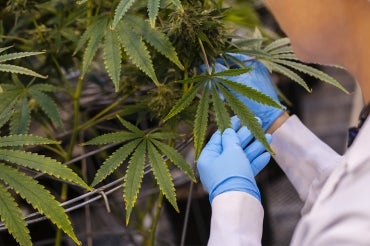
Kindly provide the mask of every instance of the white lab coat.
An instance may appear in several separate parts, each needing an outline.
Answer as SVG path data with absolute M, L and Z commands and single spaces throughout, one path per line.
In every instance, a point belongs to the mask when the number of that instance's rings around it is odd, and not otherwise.
M 296 116 L 292 116 L 273 134 L 272 147 L 276 154 L 274 158 L 285 173 L 297 191 L 300 197 L 305 203 L 302 212 L 302 217 L 297 226 L 290 244 L 302 246 L 309 245 L 370 245 L 370 118 L 365 122 L 355 141 L 343 156 L 339 155 L 307 129 Z M 263 209 L 259 201 L 246 193 L 236 191 L 224 193 L 215 197 L 212 203 L 211 231 L 208 245 L 261 245 L 263 214 Z

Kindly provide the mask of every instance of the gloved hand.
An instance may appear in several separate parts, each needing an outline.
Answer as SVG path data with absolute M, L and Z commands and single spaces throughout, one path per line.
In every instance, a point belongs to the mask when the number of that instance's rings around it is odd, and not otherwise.
M 243 127 L 238 130 L 239 135 L 231 128 L 226 129 L 222 135 L 218 130 L 213 135 L 202 151 L 198 160 L 197 166 L 202 184 L 209 193 L 209 198 L 211 203 L 216 196 L 225 192 L 232 191 L 241 191 L 250 194 L 260 201 L 260 194 L 254 176 L 269 162 L 270 155 L 261 144 L 254 142 L 250 144 L 243 150 L 240 139 L 241 137 L 244 144 L 250 143 L 244 139 L 252 139 L 251 134 L 247 128 Z
M 238 60 L 242 62 L 248 67 L 254 67 L 249 73 L 241 74 L 243 75 L 224 77 L 229 80 L 237 82 L 246 85 L 255 89 L 270 97 L 274 100 L 281 105 L 267 69 L 262 63 L 256 60 L 251 60 L 251 57 L 241 54 L 228 53 L 227 55 L 231 56 Z M 266 131 L 272 124 L 284 111 L 284 110 L 258 103 L 239 94 L 233 92 L 237 97 L 240 100 L 258 117 L 262 120 L 262 128 Z M 220 72 L 228 69 L 223 59 L 218 59 L 214 67 L 216 72 Z M 205 65 L 201 65 L 200 68 L 201 72 L 205 72 Z M 239 67 L 238 65 L 233 65 L 232 68 Z M 234 63 L 230 60 L 230 64 Z
M 281 105 L 271 79 L 268 69 L 260 62 L 252 59 L 248 56 L 243 54 L 228 53 L 227 55 L 229 55 L 244 63 L 248 67 L 253 67 L 253 69 L 248 73 L 239 76 L 235 76 L 228 78 L 234 81 L 248 86 L 253 88 L 267 95 L 273 99 Z M 258 117 L 262 120 L 262 129 L 267 130 L 272 124 L 284 111 L 284 110 L 269 106 L 258 103 L 238 94 L 238 98 Z M 217 60 L 223 65 L 225 65 L 222 59 Z M 231 67 L 239 67 L 237 64 Z

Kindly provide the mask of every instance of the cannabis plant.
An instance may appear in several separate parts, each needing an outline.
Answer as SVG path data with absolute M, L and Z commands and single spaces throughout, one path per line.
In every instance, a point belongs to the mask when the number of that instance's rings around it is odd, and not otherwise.
M 112 183 L 121 182 L 126 222 L 130 226 L 131 213 L 137 213 L 136 220 L 145 218 L 140 213 L 152 215 L 150 234 L 142 233 L 144 242 L 153 245 L 156 226 L 164 198 L 178 211 L 175 186 L 172 175 L 174 168 L 182 171 L 190 182 L 197 182 L 193 169 L 196 161 L 211 129 L 217 128 L 222 131 L 231 125 L 230 117 L 236 114 L 266 148 L 273 152 L 264 137 L 264 132 L 250 110 L 238 98 L 238 94 L 260 103 L 279 108 L 278 104 L 269 97 L 252 88 L 233 81 L 232 77 L 247 73 L 253 68 L 233 58 L 229 53 L 241 53 L 249 56 L 251 61 L 261 62 L 273 73 L 279 73 L 311 91 L 301 75 L 306 74 L 345 90 L 336 80 L 313 66 L 300 62 L 293 53 L 288 39 L 272 35 L 258 20 L 258 13 L 250 1 L 241 9 L 250 15 L 240 17 L 240 13 L 231 7 L 225 8 L 229 2 L 200 0 L 150 0 L 146 1 L 124 0 L 105 1 L 85 0 L 50 0 L 46 1 L 25 0 L 2 3 L 0 29 L 0 118 L 1 135 L 0 140 L 1 179 L 0 194 L 0 219 L 20 245 L 30 245 L 31 241 L 26 224 L 9 189 L 13 190 L 61 229 L 56 234 L 56 245 L 61 244 L 61 230 L 78 243 L 68 218 L 59 203 L 34 179 L 28 176 L 38 172 L 47 174 L 63 181 L 60 202 L 67 202 L 75 198 L 66 196 L 71 182 L 84 188 L 78 195 L 81 199 L 98 193 L 107 200 L 104 190 Z M 150 206 L 159 206 L 154 216 L 151 208 L 146 211 L 135 210 L 141 190 L 146 182 L 153 182 L 159 192 L 152 196 L 157 199 Z M 183 143 L 191 143 L 195 153 L 192 159 L 186 158 L 179 148 Z M 214 64 L 221 59 L 229 69 L 220 72 Z M 71 166 L 74 171 L 61 163 L 78 163 Z M 38 147 L 23 149 L 30 144 Z M 154 179 L 144 179 L 151 174 Z M 90 183 L 94 190 L 89 187 L 85 182 Z M 246 22 L 248 27 L 239 25 Z

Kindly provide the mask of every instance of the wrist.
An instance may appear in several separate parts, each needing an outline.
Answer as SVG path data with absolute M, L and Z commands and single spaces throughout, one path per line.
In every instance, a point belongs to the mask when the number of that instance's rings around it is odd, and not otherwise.
M 227 179 L 215 186 L 209 194 L 209 198 L 211 205 L 213 200 L 216 196 L 217 196 L 226 192 L 235 191 L 245 192 L 246 193 L 251 195 L 257 199 L 259 201 L 261 201 L 260 193 L 256 183 L 255 180 L 251 180 L 245 177 L 239 176 L 235 176 Z
M 277 130 L 290 116 L 285 110 L 271 125 L 267 130 L 266 132 L 271 134 Z

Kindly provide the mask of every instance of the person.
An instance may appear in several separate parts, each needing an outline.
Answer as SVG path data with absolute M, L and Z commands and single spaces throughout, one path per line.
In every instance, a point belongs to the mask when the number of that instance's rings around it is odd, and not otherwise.
M 339 155 L 317 137 L 294 115 L 289 115 L 285 111 L 255 103 L 242 97 L 243 102 L 261 119 L 262 127 L 272 134 L 271 146 L 275 153 L 273 157 L 285 173 L 304 202 L 301 218 L 294 231 L 290 245 L 370 245 L 370 150 L 367 144 L 370 139 L 370 121 L 368 116 L 370 109 L 370 0 L 265 0 L 267 6 L 271 11 L 282 29 L 290 39 L 293 50 L 302 61 L 323 64 L 335 64 L 346 68 L 353 76 L 361 89 L 365 107 L 361 115 L 360 129 L 355 139 L 344 155 Z M 212 211 L 209 245 L 261 245 L 263 210 L 260 201 L 259 191 L 254 177 L 268 162 L 268 155 L 258 143 L 253 142 L 251 135 L 245 127 L 241 127 L 237 119 L 233 119 L 233 127 L 221 133 L 216 131 L 201 153 L 197 165 L 202 184 L 209 193 Z M 256 68 L 248 75 L 239 75 L 245 77 L 232 77 L 236 81 L 253 87 L 266 94 L 276 96 L 276 92 L 269 86 L 271 82 L 261 64 L 257 62 L 248 63 Z M 243 55 L 233 54 L 237 59 L 244 60 Z

